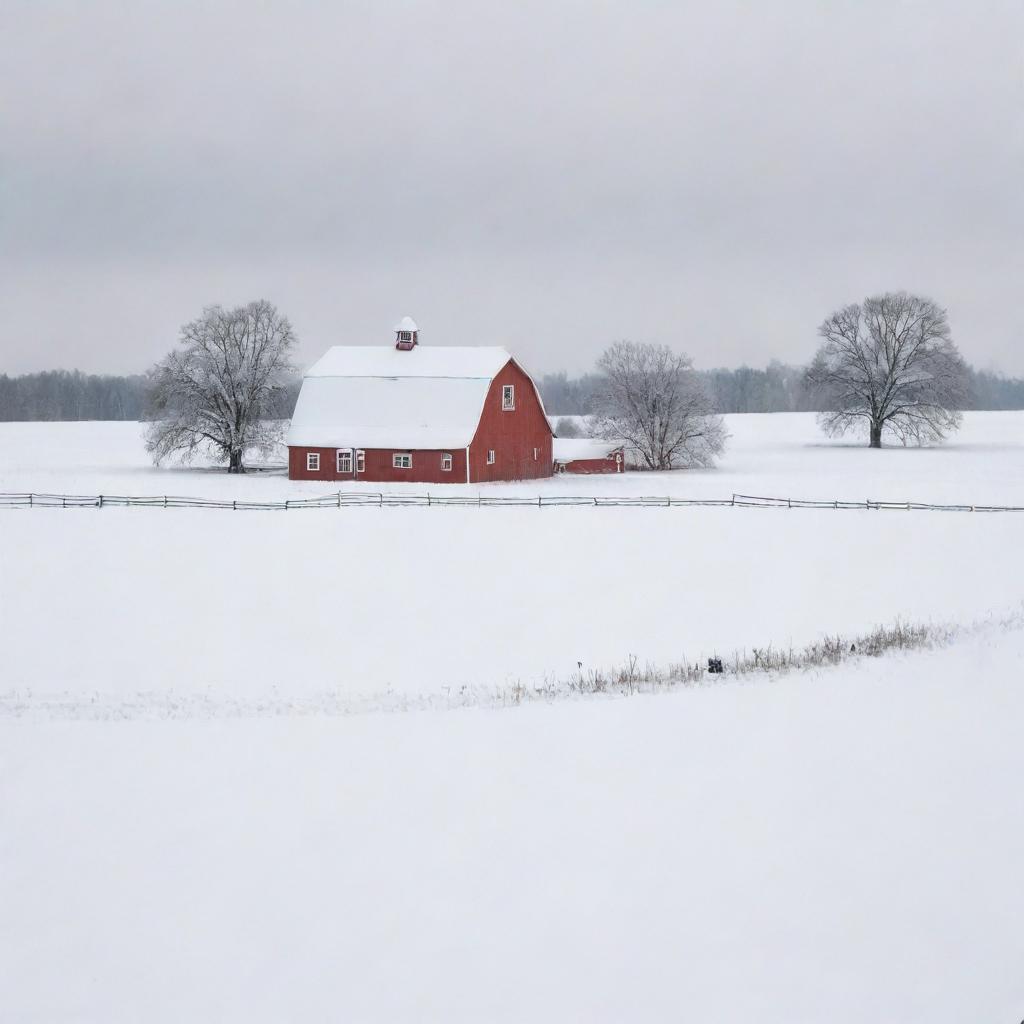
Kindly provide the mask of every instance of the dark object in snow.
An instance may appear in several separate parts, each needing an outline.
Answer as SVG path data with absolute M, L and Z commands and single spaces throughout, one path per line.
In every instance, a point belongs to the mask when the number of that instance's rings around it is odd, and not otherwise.
M 722 660 L 719 658 L 708 658 L 708 672 L 712 674 L 720 674 L 724 672 Z

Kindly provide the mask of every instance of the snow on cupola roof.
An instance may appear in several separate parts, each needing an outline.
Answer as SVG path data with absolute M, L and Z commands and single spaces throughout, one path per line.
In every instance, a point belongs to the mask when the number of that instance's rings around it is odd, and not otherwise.
M 403 316 L 400 322 L 395 326 L 394 330 L 397 332 L 418 332 L 418 327 L 414 320 L 409 316 Z

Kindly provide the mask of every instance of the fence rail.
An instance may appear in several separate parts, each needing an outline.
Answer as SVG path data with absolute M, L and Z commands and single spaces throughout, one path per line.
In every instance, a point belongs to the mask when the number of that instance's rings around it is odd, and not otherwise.
M 604 507 L 729 507 L 889 511 L 1024 512 L 1024 506 L 972 504 L 939 504 L 908 501 L 888 501 L 867 499 L 863 501 L 796 499 L 735 494 L 725 499 L 695 499 L 666 496 L 576 496 L 567 495 L 509 496 L 462 495 L 440 496 L 429 494 L 339 492 L 318 497 L 268 501 L 223 500 L 182 496 L 70 495 L 30 493 L 0 493 L 0 508 L 108 508 L 119 507 L 224 509 L 239 511 L 282 511 L 317 508 L 420 506 L 503 507 L 554 507 L 577 506 Z

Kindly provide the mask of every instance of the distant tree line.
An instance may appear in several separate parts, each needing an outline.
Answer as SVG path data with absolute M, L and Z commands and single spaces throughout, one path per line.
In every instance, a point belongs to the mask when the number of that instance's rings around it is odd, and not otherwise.
M 814 397 L 806 383 L 804 369 L 773 360 L 765 369 L 756 369 L 745 366 L 735 369 L 718 368 L 702 372 L 711 392 L 716 410 L 721 413 L 751 413 L 776 412 L 817 411 Z
M 765 370 L 745 366 L 735 369 L 720 368 L 694 371 L 708 389 L 715 412 L 722 413 L 817 411 L 813 397 L 806 385 L 804 368 L 772 361 Z M 601 392 L 602 377 L 596 374 L 587 374 L 572 379 L 563 372 L 544 376 L 539 383 L 546 410 L 556 415 L 592 415 L 596 410 L 596 403 Z
M 0 373 L 0 421 L 144 420 L 149 407 L 150 383 L 146 375 L 88 375 L 78 371 L 56 370 L 11 377 Z M 733 413 L 821 411 L 806 381 L 806 368 L 773 361 L 764 369 L 746 367 L 695 371 L 707 383 L 716 413 Z M 561 372 L 544 375 L 538 382 L 548 413 L 561 416 L 593 414 L 602 379 L 601 374 L 589 373 L 573 378 Z M 1007 377 L 994 371 L 968 369 L 969 386 L 964 403 L 964 410 L 1024 410 L 1024 379 Z M 297 375 L 291 377 L 273 401 L 272 413 L 275 418 L 290 419 L 302 379 Z
M 56 370 L 11 377 L 0 375 L 0 421 L 142 420 L 146 399 L 146 378 L 142 376 L 87 375 L 79 371 Z
M 969 389 L 965 410 L 1013 410 L 1024 409 L 1024 379 L 1007 377 L 991 371 L 978 370 L 968 367 Z
M 772 360 L 764 370 L 745 366 L 734 369 L 719 368 L 695 371 L 704 380 L 710 392 L 714 409 L 719 414 L 822 411 L 820 396 L 808 383 L 806 368 Z M 543 376 L 538 383 L 548 413 L 557 416 L 590 415 L 595 414 L 602 378 L 599 374 L 586 374 L 573 378 L 562 372 Z M 1024 379 L 1007 377 L 999 373 L 967 367 L 968 385 L 963 404 L 963 410 L 1024 410 Z
M 90 375 L 78 371 L 54 370 L 11 377 L 0 373 L 0 421 L 24 421 L 145 420 L 152 405 L 152 381 L 148 375 Z M 301 381 L 299 375 L 292 375 L 271 404 L 270 411 L 274 418 L 289 419 L 293 411 Z

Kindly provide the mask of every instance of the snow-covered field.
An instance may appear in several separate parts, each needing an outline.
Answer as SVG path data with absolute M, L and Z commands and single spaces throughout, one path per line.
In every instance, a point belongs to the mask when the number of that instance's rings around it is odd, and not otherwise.
M 485 710 L 246 721 L 39 723 L 0 720 L 0 1018 L 6 1021 L 579 1021 L 962 1024 L 966 1021 L 1018 1021 L 1024 1008 L 1024 818 L 1022 725 L 1024 641 L 1018 632 L 942 651 L 874 661 L 771 684 L 729 685 L 662 696 Z M 140 669 L 160 655 L 140 652 Z
M 1024 632 L 982 627 L 952 646 L 768 680 L 641 697 L 393 713 L 396 697 L 529 684 L 636 657 L 661 664 L 769 644 L 795 644 L 896 619 L 968 623 L 1019 611 L 1024 593 L 1024 514 L 605 508 L 363 508 L 279 513 L 128 509 L 0 511 L 0 1021 L 615 1020 L 812 1022 L 1018 1020 L 1023 1016 L 1024 812 Z M 772 494 L 802 497 L 1024 504 L 1024 414 L 974 414 L 946 448 L 872 452 L 823 440 L 810 416 L 728 417 L 734 441 L 718 471 L 491 485 L 486 493 Z M 136 424 L 0 424 L 0 490 L 296 498 L 330 489 L 263 474 L 243 477 L 147 466 Z M 300 696 L 307 712 L 321 693 L 361 700 L 366 714 L 204 717 L 203 709 Z M 197 709 L 172 721 L 146 719 L 147 693 Z M 143 713 L 124 722 L 85 712 L 122 700 Z
M 976 504 L 1024 503 L 1024 412 L 966 413 L 963 428 L 948 444 L 930 449 L 890 448 L 879 454 L 851 441 L 832 441 L 820 434 L 813 414 L 736 415 L 724 417 L 732 439 L 718 468 L 708 471 L 660 473 L 628 473 L 620 477 L 566 477 L 524 483 L 432 486 L 420 484 L 345 484 L 345 490 L 406 490 L 444 494 L 648 494 L 719 498 L 738 493 L 833 500 L 911 500 Z M 0 492 L 163 495 L 175 494 L 246 500 L 298 498 L 338 491 L 338 483 L 289 482 L 282 474 L 253 474 L 237 478 L 196 467 L 155 469 L 144 451 L 139 423 L 0 423 Z
M 346 508 L 274 513 L 139 509 L 5 511 L 0 522 L 0 600 L 4 611 L 7 691 L 133 694 L 153 690 L 212 694 L 421 691 L 526 683 L 637 658 L 662 663 L 757 645 L 803 644 L 831 631 L 857 632 L 897 617 L 967 622 L 1015 604 L 1024 596 L 1024 514 L 914 513 L 740 509 L 524 508 Z M 812 416 L 731 416 L 733 443 L 722 469 L 704 473 L 630 474 L 490 486 L 489 494 L 565 487 L 588 493 L 780 494 L 785 496 L 904 498 L 1024 504 L 1024 414 L 975 414 L 953 446 L 938 449 L 870 451 L 822 442 Z M 234 477 L 202 470 L 156 470 L 148 465 L 134 424 L 0 424 L 0 490 L 99 493 L 171 493 L 277 497 L 314 490 L 271 475 Z
M 832 632 L 857 632 L 899 616 L 964 622 L 1007 609 L 1024 597 L 1024 514 L 769 511 L 756 509 L 512 508 L 370 508 L 278 513 L 137 509 L 7 511 L 0 516 L 6 690 L 83 693 L 168 690 L 221 696 L 342 690 L 353 695 L 541 682 L 547 676 L 621 664 L 630 656 L 661 663 L 768 644 L 801 644 Z

